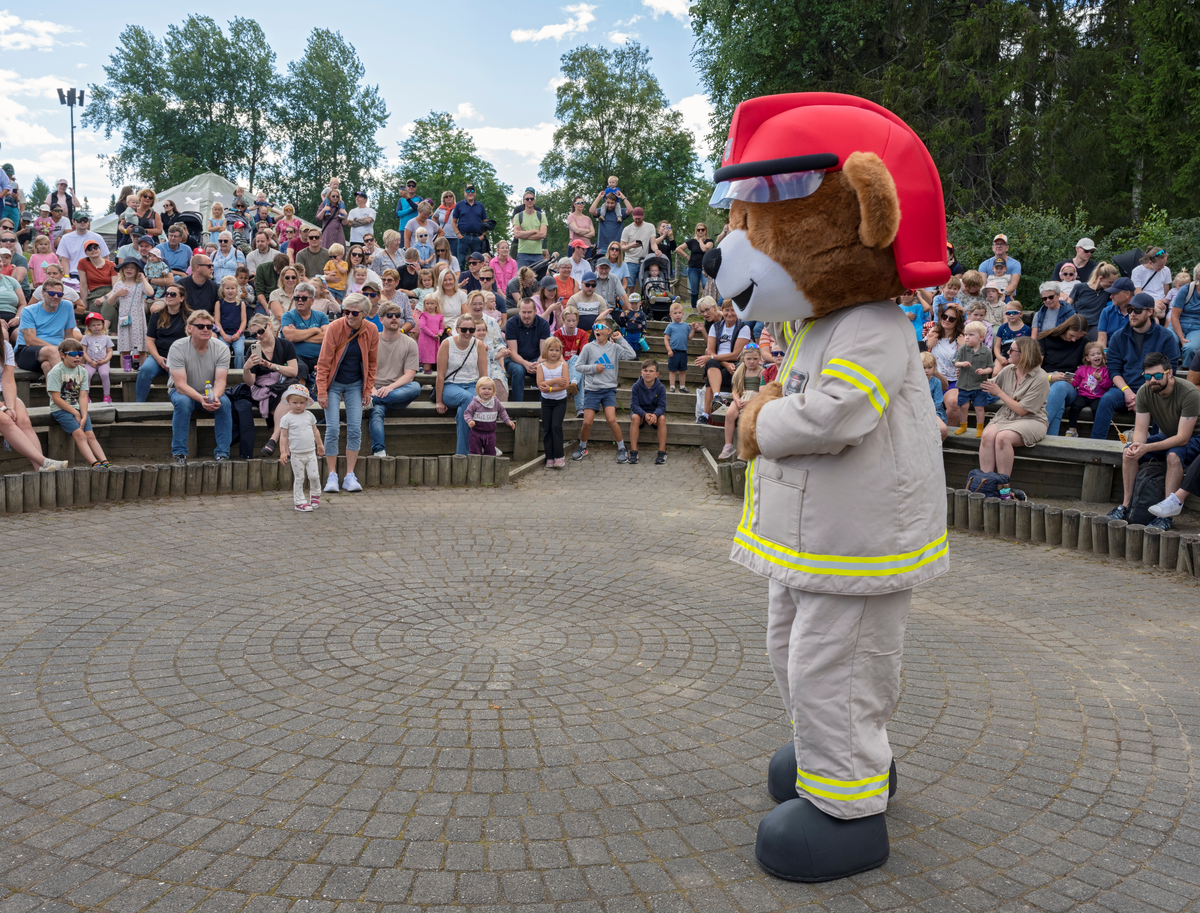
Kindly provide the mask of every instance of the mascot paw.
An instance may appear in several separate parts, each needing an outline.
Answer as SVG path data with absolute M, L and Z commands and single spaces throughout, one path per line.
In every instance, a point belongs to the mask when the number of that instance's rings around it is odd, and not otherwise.
M 775 753 L 770 762 L 768 772 L 768 792 L 775 801 L 780 803 L 799 798 L 796 787 L 797 773 L 797 765 L 794 742 L 788 742 Z
M 757 394 L 741 409 L 738 419 L 739 455 L 742 460 L 749 461 L 760 454 L 756 434 L 756 424 L 758 412 L 766 403 L 783 397 L 783 388 L 781 383 L 774 381 L 761 387 Z
M 797 766 L 794 742 L 789 742 L 781 747 L 773 756 L 770 762 L 768 772 L 768 792 L 775 801 L 782 803 L 799 797 L 796 787 L 797 775 Z M 898 787 L 898 776 L 894 759 L 890 763 L 888 796 L 890 800 L 896 794 Z
M 759 823 L 755 850 L 758 861 L 768 873 L 786 880 L 804 882 L 823 882 L 846 877 L 881 866 L 889 857 L 889 841 L 884 813 L 855 819 L 843 820 L 827 815 L 806 799 L 798 798 L 780 804 Z

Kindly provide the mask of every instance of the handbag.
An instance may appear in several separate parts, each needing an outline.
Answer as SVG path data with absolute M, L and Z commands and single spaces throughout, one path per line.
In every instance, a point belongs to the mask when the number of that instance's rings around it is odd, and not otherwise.
M 443 382 L 443 385 L 450 382 L 453 377 L 459 372 L 471 355 L 476 345 L 476 340 L 472 337 L 471 345 L 459 366 L 454 371 L 447 375 Z M 429 397 L 430 402 L 436 404 L 436 382 L 435 386 L 431 389 Z

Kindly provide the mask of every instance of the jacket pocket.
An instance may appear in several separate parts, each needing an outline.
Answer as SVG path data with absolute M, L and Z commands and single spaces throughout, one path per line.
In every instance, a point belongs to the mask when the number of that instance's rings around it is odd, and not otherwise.
M 757 534 L 792 551 L 800 551 L 800 531 L 803 496 L 807 478 L 807 470 L 790 467 L 760 458 L 758 462 L 757 497 Z

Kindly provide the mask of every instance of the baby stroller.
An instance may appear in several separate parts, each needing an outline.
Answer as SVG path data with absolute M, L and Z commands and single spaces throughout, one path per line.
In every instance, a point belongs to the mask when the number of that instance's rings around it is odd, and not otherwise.
M 663 255 L 653 255 L 643 259 L 639 273 L 640 293 L 642 297 L 642 307 L 646 312 L 650 319 L 659 320 L 668 319 L 671 304 L 674 300 L 670 292 L 669 261 Z M 658 276 L 650 276 L 652 266 L 658 266 Z

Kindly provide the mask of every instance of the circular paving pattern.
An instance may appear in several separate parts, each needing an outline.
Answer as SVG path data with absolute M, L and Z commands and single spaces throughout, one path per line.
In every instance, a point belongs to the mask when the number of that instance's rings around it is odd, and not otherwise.
M 394 491 L 334 496 L 315 516 L 293 516 L 284 497 L 224 497 L 6 518 L 8 573 L 0 587 L 0 910 L 226 910 L 753 911 L 781 909 L 1068 910 L 1183 910 L 1200 906 L 1200 804 L 1195 800 L 1193 746 L 1200 737 L 1200 644 L 1195 589 L 1177 577 L 1089 560 L 1058 550 L 955 536 L 952 575 L 916 593 L 907 636 L 903 697 L 890 725 L 901 787 L 888 812 L 893 856 L 881 870 L 821 886 L 786 884 L 762 873 L 753 860 L 754 827 L 773 804 L 765 792 L 766 761 L 789 733 L 764 653 L 765 585 L 726 561 L 737 504 L 714 494 L 694 457 L 674 454 L 668 470 L 615 465 L 602 448 L 587 462 L 501 492 Z M 116 554 L 87 557 L 47 580 L 46 542 L 106 543 Z M 243 526 L 250 517 L 268 534 L 261 549 Z

